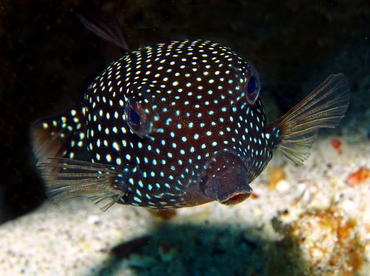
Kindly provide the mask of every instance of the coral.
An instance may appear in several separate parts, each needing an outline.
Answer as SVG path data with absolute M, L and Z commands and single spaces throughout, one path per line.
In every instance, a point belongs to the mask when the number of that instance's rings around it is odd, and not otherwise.
M 268 170 L 269 184 L 269 188 L 272 190 L 276 190 L 277 186 L 280 181 L 285 179 L 285 176 L 284 169 L 280 167 L 269 167 Z
M 361 238 L 356 227 L 359 222 L 354 218 L 345 218 L 340 211 L 332 207 L 322 210 L 316 209 L 302 213 L 297 219 L 288 224 L 283 224 L 280 219 L 282 215 L 286 216 L 287 213 L 281 214 L 278 218 L 274 219 L 274 228 L 283 235 L 283 238 L 275 244 L 278 250 L 284 249 L 284 254 L 278 255 L 279 259 L 274 261 L 281 264 L 294 263 L 299 261 L 303 258 L 305 261 L 300 275 L 320 275 L 353 276 L 361 272 L 364 263 L 364 259 L 366 244 Z
M 366 168 L 362 167 L 357 171 L 353 173 L 352 173 L 347 177 L 347 181 L 348 185 L 354 187 L 362 183 L 369 178 L 370 178 L 370 170 Z

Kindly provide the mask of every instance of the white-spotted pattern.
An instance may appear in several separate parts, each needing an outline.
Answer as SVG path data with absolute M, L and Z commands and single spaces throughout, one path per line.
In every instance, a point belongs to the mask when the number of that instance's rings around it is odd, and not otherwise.
M 104 209 L 116 202 L 152 208 L 174 208 L 197 205 L 215 200 L 225 204 L 235 204 L 247 198 L 253 190 L 247 185 L 260 174 L 272 156 L 272 149 L 278 147 L 288 157 L 300 165 L 308 156 L 310 147 L 321 127 L 335 127 L 348 107 L 350 93 L 345 77 L 341 74 L 331 75 L 315 90 L 288 113 L 267 126 L 262 103 L 259 97 L 260 83 L 257 71 L 229 48 L 213 42 L 199 40 L 191 41 L 185 40 L 148 46 L 128 53 L 105 69 L 89 87 L 82 102 L 78 103 L 71 109 L 59 116 L 38 121 L 32 127 L 34 152 L 37 158 L 43 162 L 40 166 L 47 183 L 49 194 L 59 200 L 79 195 L 86 195 L 98 202 L 108 198 L 112 200 Z M 89 162 L 79 161 L 81 150 L 88 152 Z
M 153 47 L 145 47 L 130 53 L 110 65 L 91 85 L 88 92 L 85 96 L 87 120 L 86 125 L 87 147 L 93 162 L 105 162 L 118 167 L 128 163 L 136 163 L 143 176 L 123 185 L 129 185 L 127 194 L 121 199 L 121 203 L 162 208 L 192 205 L 185 196 L 190 185 L 198 185 L 206 171 L 204 167 L 218 152 L 229 151 L 238 155 L 248 170 L 248 182 L 252 181 L 264 168 L 271 155 L 271 144 L 264 135 L 265 119 L 260 99 L 253 106 L 247 103 L 247 84 L 254 69 L 227 47 L 208 41 L 174 41 L 170 43 L 160 43 Z M 130 115 L 138 116 L 141 125 L 137 128 L 130 123 Z M 146 120 L 144 127 L 142 120 Z

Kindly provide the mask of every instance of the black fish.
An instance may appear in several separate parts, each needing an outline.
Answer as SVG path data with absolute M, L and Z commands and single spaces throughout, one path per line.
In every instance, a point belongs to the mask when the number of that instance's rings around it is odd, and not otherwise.
M 158 44 L 129 52 L 106 68 L 87 89 L 83 100 L 59 116 L 38 121 L 32 125 L 33 146 L 35 154 L 39 161 L 38 165 L 45 180 L 48 194 L 56 201 L 78 196 L 88 196 L 97 203 L 106 200 L 110 201 L 101 209 L 105 210 L 115 203 L 128 204 L 153 208 L 176 208 L 197 205 L 216 200 L 224 204 L 233 204 L 241 202 L 250 196 L 252 189 L 249 185 L 263 170 L 271 158 L 273 149 L 278 149 L 300 166 L 309 155 L 309 150 L 320 128 L 334 128 L 339 122 L 348 108 L 350 92 L 345 76 L 341 74 L 331 75 L 310 94 L 277 121 L 267 124 L 260 95 L 261 83 L 257 72 L 252 66 L 229 48 L 214 42 L 199 40 L 185 40 Z M 80 151 L 88 152 L 89 162 L 75 159 Z M 99 27 L 90 24 L 90 28 L 99 33 Z M 116 42 L 125 50 L 124 42 Z

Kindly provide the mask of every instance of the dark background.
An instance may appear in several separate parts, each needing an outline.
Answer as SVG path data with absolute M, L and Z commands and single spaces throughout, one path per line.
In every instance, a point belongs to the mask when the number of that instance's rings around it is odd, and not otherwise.
M 121 55 L 119 50 L 103 41 L 83 27 L 74 14 L 103 10 L 119 20 L 126 40 L 131 49 L 174 39 L 197 38 L 213 40 L 229 46 L 241 56 L 252 63 L 259 73 L 263 84 L 262 96 L 268 113 L 274 119 L 294 105 L 331 73 L 344 72 L 348 77 L 352 92 L 351 107 L 339 131 L 343 135 L 356 133 L 365 139 L 369 138 L 370 122 L 370 72 L 369 68 L 370 52 L 370 5 L 368 0 L 358 1 L 278 1 L 274 0 L 258 1 L 169 1 L 165 0 L 105 1 L 76 0 L 56 1 L 26 1 L 2 0 L 0 6 L 0 222 L 15 218 L 39 206 L 45 198 L 42 181 L 35 171 L 35 163 L 29 144 L 29 124 L 40 118 L 56 114 L 66 109 L 79 99 L 90 82 L 112 61 Z

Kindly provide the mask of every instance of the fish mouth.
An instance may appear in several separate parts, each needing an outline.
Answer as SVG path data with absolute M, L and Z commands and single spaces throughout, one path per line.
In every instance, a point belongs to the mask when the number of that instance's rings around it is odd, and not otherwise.
M 248 184 L 247 173 L 247 168 L 239 156 L 229 151 L 224 151 L 222 152 L 217 152 L 207 165 L 207 172 L 200 186 L 201 190 L 206 197 L 226 205 L 233 205 L 242 202 L 250 196 L 253 190 Z

